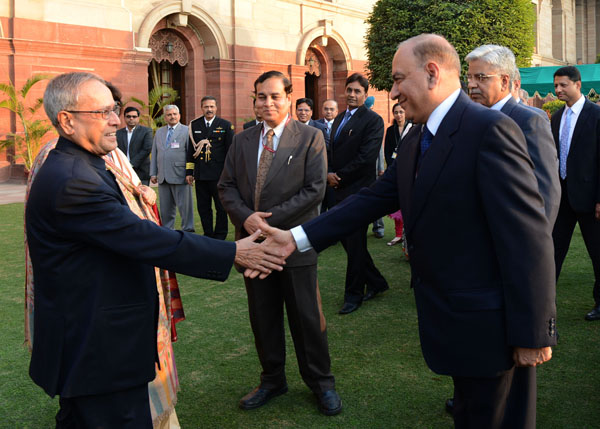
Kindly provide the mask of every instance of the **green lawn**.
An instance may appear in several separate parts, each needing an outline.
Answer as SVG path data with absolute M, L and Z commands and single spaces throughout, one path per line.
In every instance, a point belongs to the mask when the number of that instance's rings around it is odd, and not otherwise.
M 238 399 L 258 384 L 260 369 L 248 320 L 245 290 L 241 276 L 233 270 L 227 282 L 221 283 L 178 276 L 187 320 L 178 325 L 179 341 L 174 345 L 181 386 L 177 412 L 183 428 L 255 427 L 260 428 L 300 427 L 323 428 L 450 428 L 453 420 L 444 412 L 444 400 L 452 394 L 451 378 L 436 375 L 426 367 L 420 351 L 413 294 L 409 287 L 409 267 L 398 247 L 390 248 L 384 244 L 394 235 L 391 221 L 386 218 L 386 238 L 379 240 L 369 236 L 369 246 L 376 263 L 391 285 L 390 290 L 348 316 L 338 316 L 337 311 L 342 303 L 345 268 L 345 253 L 339 244 L 322 253 L 319 262 L 319 279 L 324 312 L 328 322 L 332 369 L 337 381 L 337 388 L 344 402 L 344 411 L 339 416 L 326 417 L 319 414 L 312 394 L 299 377 L 294 351 L 289 335 L 287 372 L 290 391 L 259 410 L 243 411 L 237 407 Z M 592 269 L 578 230 L 558 287 L 558 325 L 561 343 L 554 349 L 554 359 L 538 369 L 538 428 L 597 428 L 600 420 L 600 341 L 600 322 L 585 322 L 582 316 L 591 309 Z M 29 352 L 23 345 L 23 309 L 24 289 L 23 248 L 23 204 L 0 205 L 0 304 L 3 333 L 0 348 L 0 428 L 52 428 L 59 401 L 47 397 L 28 377 Z M 202 230 L 196 217 L 197 232 Z

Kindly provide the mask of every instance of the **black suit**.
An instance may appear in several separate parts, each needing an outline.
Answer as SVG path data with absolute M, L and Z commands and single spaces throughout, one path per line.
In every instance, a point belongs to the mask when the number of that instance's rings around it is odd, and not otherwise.
M 548 120 L 532 109 L 516 102 L 511 96 L 500 111 L 515 121 L 522 131 L 526 139 L 528 152 L 533 163 L 535 176 L 538 183 L 539 191 L 544 200 L 544 210 L 551 226 L 553 226 L 557 215 L 560 202 L 560 186 L 558 172 L 558 164 L 557 153 Z
M 234 128 L 230 122 L 219 117 L 214 117 L 210 129 L 207 129 L 206 122 L 203 116 L 192 120 L 189 125 L 190 133 L 196 143 L 207 138 L 211 144 L 209 160 L 204 150 L 194 159 L 195 150 L 192 141 L 188 141 L 186 163 L 186 176 L 194 175 L 198 213 L 200 217 L 205 237 L 206 236 L 223 240 L 227 237 L 228 227 L 227 214 L 220 201 L 217 188 L 217 184 L 224 166 L 226 156 L 233 139 Z M 216 216 L 215 224 L 213 228 L 213 220 L 212 201 L 214 201 Z
M 347 111 L 344 111 L 336 117 L 332 126 L 330 145 L 328 152 L 328 171 L 335 173 L 341 178 L 340 183 L 333 191 L 335 203 L 339 203 L 349 196 L 374 182 L 376 178 L 376 163 L 382 143 L 384 127 L 382 117 L 363 105 L 358 108 L 340 131 L 336 138 L 337 131 Z M 366 284 L 367 291 L 382 291 L 388 288 L 387 282 L 375 266 L 368 250 L 366 237 L 369 221 L 359 225 L 341 241 L 347 254 L 347 264 L 344 301 L 348 303 L 361 304 Z
M 405 220 L 423 355 L 429 367 L 436 373 L 454 376 L 457 387 L 457 427 L 466 414 L 461 404 L 475 390 L 463 387 L 467 378 L 476 386 L 488 385 L 486 380 L 493 379 L 495 385 L 511 386 L 509 378 L 514 375 L 512 353 L 513 346 L 536 348 L 554 345 L 556 341 L 555 320 L 555 290 L 550 226 L 541 208 L 542 203 L 522 132 L 508 116 L 473 103 L 462 92 L 442 121 L 429 149 L 418 165 L 420 152 L 419 127 L 414 127 L 404 139 L 396 161 L 376 183 L 347 199 L 332 210 L 302 225 L 313 248 L 319 252 L 359 226 L 401 208 Z M 535 427 L 535 368 L 526 371 L 523 389 L 534 394 L 527 404 L 519 403 L 506 414 L 505 422 L 517 421 L 524 414 L 530 428 L 532 412 Z M 492 388 L 484 392 L 488 405 L 505 403 Z M 490 427 L 491 419 L 482 424 L 471 427 Z M 515 396 L 504 392 L 510 405 Z
M 245 129 L 252 127 L 256 125 L 258 125 L 259 121 L 258 123 L 257 120 L 254 120 L 247 122 L 243 124 L 243 130 L 247 130 Z
M 155 377 L 155 358 L 157 354 L 157 290 L 154 266 L 193 276 L 224 281 L 227 277 L 235 255 L 235 244 L 211 240 L 191 234 L 167 229 L 140 218 L 131 211 L 112 174 L 106 170 L 104 160 L 66 139 L 61 137 L 39 172 L 31 188 L 26 213 L 27 236 L 35 278 L 35 307 L 34 342 L 30 367 L 31 378 L 51 396 L 58 394 L 62 399 L 119 392 L 145 385 Z
M 327 125 L 321 122 L 311 119 L 310 119 L 307 125 L 314 127 L 321 130 L 323 133 L 327 149 L 329 146 L 329 131 Z
M 125 155 L 129 154 L 129 160 L 134 170 L 143 184 L 148 185 L 150 176 L 149 174 L 150 164 L 150 160 L 149 156 L 152 149 L 153 136 L 152 129 L 138 124 L 134 129 L 129 144 L 129 149 L 128 151 L 127 132 L 127 127 L 117 130 L 117 139 L 118 147 Z
M 556 274 L 558 279 L 563 262 L 568 250 L 575 224 L 579 223 L 583 238 L 594 269 L 595 279 L 593 294 L 596 306 L 600 306 L 600 222 L 594 218 L 595 205 L 600 202 L 600 107 L 591 102 L 586 100 L 577 120 L 572 136 L 567 158 L 566 180 L 561 180 L 562 194 L 559 211 L 553 232 L 556 266 Z M 560 125 L 564 107 L 552 115 L 551 122 L 552 130 L 557 149 L 560 156 L 560 143 L 559 139 Z

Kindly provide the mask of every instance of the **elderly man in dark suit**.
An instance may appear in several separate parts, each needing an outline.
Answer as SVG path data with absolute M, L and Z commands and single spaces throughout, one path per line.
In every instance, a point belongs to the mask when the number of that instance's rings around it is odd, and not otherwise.
M 154 378 L 157 353 L 157 290 L 155 266 L 192 276 L 222 281 L 226 279 L 233 263 L 258 267 L 266 275 L 284 261 L 265 253 L 264 248 L 252 242 L 258 235 L 234 243 L 219 241 L 161 227 L 134 214 L 102 157 L 117 148 L 116 131 L 119 124 L 119 110 L 104 80 L 90 73 L 70 73 L 57 76 L 48 84 L 44 97 L 44 109 L 60 136 L 55 149 L 51 151 L 31 187 L 26 214 L 26 229 L 35 280 L 35 306 L 34 341 L 30 367 L 31 378 L 50 396 L 60 395 L 60 409 L 57 415 L 57 428 L 152 428 L 147 385 Z
M 328 153 L 328 185 L 333 188 L 336 205 L 349 196 L 357 192 L 363 187 L 368 186 L 376 180 L 376 163 L 383 142 L 384 124 L 382 118 L 376 113 L 364 105 L 367 96 L 369 83 L 365 77 L 357 72 L 347 78 L 345 87 L 347 107 L 345 111 L 339 114 L 334 121 Z M 345 285 L 344 303 L 338 314 L 348 314 L 358 309 L 362 303 L 389 289 L 387 282 L 375 266 L 367 247 L 367 235 L 368 222 L 354 230 L 341 240 L 343 246 L 347 254 L 347 265 Z
M 516 66 L 514 54 L 508 48 L 497 45 L 483 45 L 470 52 L 465 58 L 469 67 L 467 76 L 468 82 L 469 94 L 472 100 L 492 109 L 500 111 L 513 119 L 521 129 L 526 139 L 528 152 L 534 166 L 534 173 L 537 180 L 539 191 L 544 200 L 544 210 L 550 225 L 553 226 L 557 216 L 560 199 L 560 187 L 558 173 L 558 162 L 556 149 L 550 127 L 549 121 L 531 109 L 519 104 L 513 97 L 511 93 Z
M 584 318 L 589 321 L 600 320 L 600 107 L 586 99 L 581 93 L 581 76 L 579 70 L 573 66 L 559 68 L 554 74 L 554 84 L 556 95 L 559 99 L 566 102 L 565 106 L 553 114 L 551 120 L 552 131 L 559 155 L 559 171 L 562 194 L 558 215 L 553 232 L 557 279 L 560 273 L 564 259 L 568 251 L 575 224 L 578 223 L 589 255 L 592 262 L 595 278 L 593 290 L 594 307 Z
M 234 127 L 229 121 L 217 116 L 217 106 L 216 97 L 206 96 L 201 99 L 201 107 L 204 114 L 189 123 L 189 140 L 187 146 L 186 173 L 186 180 L 189 185 L 195 184 L 197 207 L 203 229 L 204 235 L 222 240 L 226 239 L 228 231 L 228 221 L 227 214 L 221 203 L 218 193 L 217 184 L 224 166 L 225 158 L 233 139 Z M 214 200 L 216 219 L 213 226 L 213 213 L 212 206 Z
M 143 184 L 148 186 L 150 177 L 149 172 L 150 164 L 150 160 L 149 156 L 151 152 L 153 136 L 151 128 L 139 125 L 140 117 L 140 111 L 136 107 L 130 106 L 124 109 L 124 118 L 127 126 L 117 130 L 117 141 L 119 149 L 127 156 L 134 170 Z
M 323 134 L 316 128 L 304 126 L 291 118 L 290 111 L 292 85 L 284 75 L 276 70 L 261 74 L 254 83 L 257 107 L 262 113 L 263 125 L 250 128 L 235 137 L 218 186 L 222 201 L 235 226 L 237 238 L 244 237 L 270 225 L 286 229 L 315 217 L 325 191 L 326 169 L 326 155 Z M 331 372 L 325 320 L 322 312 L 317 281 L 317 254 L 314 250 L 304 253 L 297 252 L 288 258 L 284 270 L 265 279 L 246 279 L 250 320 L 262 369 L 260 385 L 240 400 L 240 408 L 247 410 L 262 406 L 272 398 L 288 391 L 285 373 L 285 339 L 283 310 L 285 306 L 301 375 L 304 381 L 317 397 L 319 411 L 327 415 L 338 414 L 342 408 L 341 400 L 335 390 L 335 381 Z
M 394 84 L 390 95 L 405 108 L 407 118 L 423 125 L 409 132 L 393 165 L 371 186 L 348 198 L 332 210 L 290 231 L 267 228 L 268 239 L 281 245 L 286 252 L 309 249 L 320 251 L 361 225 L 400 208 L 405 219 L 422 350 L 427 364 L 435 373 L 453 376 L 455 391 L 454 421 L 457 428 L 535 428 L 535 366 L 551 359 L 551 346 L 556 343 L 555 312 L 555 287 L 551 227 L 541 208 L 543 204 L 523 134 L 514 121 L 505 115 L 474 103 L 460 91 L 460 60 L 455 50 L 442 36 L 421 34 L 400 44 L 392 65 Z M 514 383 L 515 366 L 528 367 L 533 374 Z M 534 393 L 529 402 L 522 402 L 522 390 Z

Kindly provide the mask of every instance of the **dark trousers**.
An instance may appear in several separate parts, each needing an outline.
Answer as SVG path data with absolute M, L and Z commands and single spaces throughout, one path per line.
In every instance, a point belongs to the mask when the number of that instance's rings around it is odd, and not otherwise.
M 228 232 L 228 221 L 227 214 L 219 198 L 217 186 L 218 181 L 196 181 L 195 185 L 197 204 L 197 208 L 205 236 L 218 239 L 225 240 Z M 214 201 L 216 216 L 216 221 L 213 229 L 213 220 L 212 201 Z
M 553 231 L 553 236 L 555 253 L 556 275 L 557 281 L 560 274 L 563 263 L 569 248 L 572 236 L 576 223 L 579 223 L 583 239 L 592 263 L 595 279 L 593 290 L 593 296 L 596 306 L 600 306 L 600 221 L 596 220 L 593 212 L 583 213 L 574 211 L 569 202 L 566 181 L 561 180 L 561 188 L 562 192 L 559 210 Z
M 114 428 L 125 429 L 153 429 L 147 384 L 126 390 L 106 394 L 67 398 L 60 397 L 60 408 L 56 418 L 56 429 L 110 429 Z
M 276 389 L 286 384 L 285 367 L 286 356 L 283 307 L 284 303 L 301 376 L 309 388 L 317 395 L 334 388 L 335 382 L 330 370 L 330 361 L 325 320 L 322 312 L 320 296 L 317 281 L 317 265 L 302 267 L 289 267 L 280 272 L 273 271 L 265 280 L 245 278 L 251 326 L 254 334 L 256 347 L 262 368 L 261 379 L 261 387 L 268 389 Z
M 456 429 L 536 429 L 536 367 L 514 367 L 497 377 L 487 378 L 453 377 L 454 383 L 454 405 L 453 416 Z
M 358 304 L 362 302 L 366 285 L 368 291 L 381 291 L 387 289 L 388 285 L 385 279 L 377 269 L 372 259 L 367 247 L 367 235 L 368 225 L 365 225 L 342 239 L 341 242 L 347 254 L 347 264 L 344 301 L 351 303 Z

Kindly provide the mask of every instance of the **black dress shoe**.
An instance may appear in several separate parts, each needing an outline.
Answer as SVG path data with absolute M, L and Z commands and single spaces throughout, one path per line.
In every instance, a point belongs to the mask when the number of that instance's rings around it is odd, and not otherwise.
M 448 414 L 453 415 L 454 405 L 454 398 L 450 398 L 446 400 L 445 405 L 445 409 Z
M 347 302 L 345 302 L 341 309 L 340 309 L 338 313 L 344 315 L 342 314 L 347 314 L 351 313 L 355 311 L 360 307 L 360 302 L 359 304 Z
M 585 320 L 591 321 L 600 320 L 600 305 L 598 306 L 597 306 L 591 311 L 585 315 Z
M 379 290 L 370 290 L 365 294 L 363 298 L 363 302 L 368 301 L 374 298 L 377 294 L 382 293 L 388 290 L 389 288 L 389 286 L 387 286 L 383 289 Z
M 325 415 L 330 416 L 338 414 L 342 411 L 342 402 L 339 396 L 336 391 L 332 389 L 325 392 L 318 398 L 318 408 L 321 413 Z
M 254 409 L 260 407 L 264 405 L 271 399 L 275 397 L 283 394 L 288 391 L 288 386 L 284 385 L 283 387 L 276 389 L 264 389 L 259 386 L 242 398 L 239 403 L 240 408 L 245 410 L 249 410 Z

